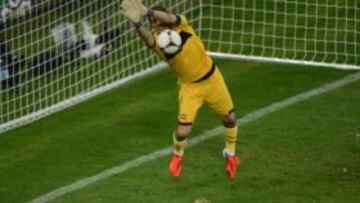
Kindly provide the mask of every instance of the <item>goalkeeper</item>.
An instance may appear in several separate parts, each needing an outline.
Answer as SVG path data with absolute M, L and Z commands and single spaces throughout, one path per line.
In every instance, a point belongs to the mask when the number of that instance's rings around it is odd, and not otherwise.
M 201 40 L 196 34 L 192 27 L 188 23 L 186 18 L 181 15 L 175 15 L 171 13 L 165 8 L 161 6 L 154 6 L 148 9 L 141 3 L 141 0 L 124 0 L 121 4 L 121 13 L 133 22 L 139 34 L 146 44 L 151 49 L 170 65 L 170 67 L 179 75 L 179 103 L 178 126 L 173 135 L 174 154 L 169 165 L 169 171 L 174 177 L 178 177 L 181 172 L 185 145 L 187 136 L 191 133 L 193 123 L 196 117 L 197 112 L 204 102 L 215 112 L 221 116 L 224 128 L 225 142 L 225 148 L 223 152 L 226 162 L 226 169 L 230 179 L 234 179 L 238 164 L 240 163 L 240 159 L 235 155 L 235 148 L 237 136 L 237 128 L 235 112 L 232 100 L 221 73 L 207 53 Z M 169 29 L 178 32 L 182 39 L 182 47 L 178 53 L 171 55 L 164 54 L 156 43 L 160 32 Z M 142 17 L 147 17 L 156 32 L 152 33 L 143 25 L 141 21 Z

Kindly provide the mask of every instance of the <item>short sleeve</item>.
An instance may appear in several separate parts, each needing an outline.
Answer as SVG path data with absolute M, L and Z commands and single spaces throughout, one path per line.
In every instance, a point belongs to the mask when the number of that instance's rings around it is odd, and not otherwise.
M 186 17 L 183 15 L 176 15 L 176 26 L 184 26 L 188 25 L 188 21 Z
M 187 18 L 183 15 L 177 15 L 176 29 L 190 33 L 194 35 L 196 35 L 195 31 L 194 30 L 190 24 L 188 22 Z

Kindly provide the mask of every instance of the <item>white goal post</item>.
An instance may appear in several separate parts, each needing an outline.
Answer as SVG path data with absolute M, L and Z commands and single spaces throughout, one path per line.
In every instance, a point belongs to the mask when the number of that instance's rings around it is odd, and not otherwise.
M 73 105 L 116 87 L 126 82 L 149 74 L 167 66 L 149 51 L 134 31 L 134 27 L 123 17 L 119 15 L 119 0 L 3 0 L 1 5 L 0 38 L 0 133 L 31 122 Z M 177 13 L 185 14 L 204 41 L 208 51 L 214 57 L 239 60 L 249 60 L 258 62 L 295 64 L 335 68 L 360 70 L 360 59 L 359 55 L 360 45 L 360 2 L 356 0 L 229 0 L 143 0 L 146 5 L 162 4 Z

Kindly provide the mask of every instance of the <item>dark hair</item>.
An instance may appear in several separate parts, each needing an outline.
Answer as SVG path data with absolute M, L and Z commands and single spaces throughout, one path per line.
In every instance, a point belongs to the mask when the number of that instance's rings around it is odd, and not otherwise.
M 158 4 L 159 5 L 155 5 L 149 8 L 152 10 L 163 11 L 163 12 L 170 13 L 170 12 L 167 8 L 163 6 Z
M 158 4 L 156 5 L 155 5 L 151 7 L 150 6 L 150 10 L 157 11 L 161 11 L 167 13 L 171 13 L 170 10 L 169 10 L 165 7 L 159 4 Z M 151 18 L 149 15 L 148 18 L 149 22 L 151 22 Z M 163 24 L 162 25 L 162 26 L 169 27 L 169 25 Z

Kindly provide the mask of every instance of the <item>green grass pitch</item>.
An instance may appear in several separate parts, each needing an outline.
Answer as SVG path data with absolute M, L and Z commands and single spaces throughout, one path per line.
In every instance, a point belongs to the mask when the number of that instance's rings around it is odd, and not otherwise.
M 53 202 L 190 202 L 199 197 L 205 197 L 214 202 L 358 202 L 360 186 L 360 130 L 359 126 L 360 118 L 360 82 L 356 82 L 344 87 L 268 115 L 241 128 L 237 150 L 243 161 L 239 168 L 236 182 L 229 181 L 225 173 L 225 165 L 220 155 L 224 140 L 220 136 L 204 142 L 186 151 L 183 174 L 179 180 L 172 179 L 167 171 L 168 157 L 158 159 L 61 197 Z M 176 77 L 169 69 L 140 80 L 135 81 L 76 106 L 39 121 L 4 134 L 0 135 L 0 202 L 25 202 L 60 187 L 170 145 L 172 131 L 176 125 L 177 105 L 177 94 Z M 282 65 L 262 64 L 217 60 L 232 93 L 239 117 L 276 102 L 339 79 L 354 72 Z M 193 136 L 199 135 L 210 129 L 220 126 L 219 118 L 206 108 L 202 108 L 195 124 Z

